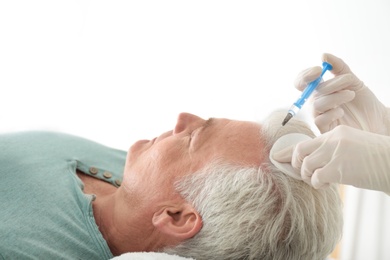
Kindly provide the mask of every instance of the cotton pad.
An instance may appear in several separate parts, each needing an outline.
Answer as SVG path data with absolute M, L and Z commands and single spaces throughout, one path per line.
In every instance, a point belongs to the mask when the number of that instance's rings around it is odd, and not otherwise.
M 292 167 L 291 163 L 282 163 L 277 161 L 272 158 L 273 154 L 277 152 L 282 150 L 287 147 L 292 146 L 298 143 L 303 141 L 312 139 L 311 137 L 304 134 L 298 133 L 290 133 L 292 134 L 288 134 L 284 135 L 277 140 L 272 147 L 270 151 L 269 157 L 272 163 L 280 170 L 284 173 L 296 179 L 301 180 L 302 180 L 300 172 L 296 169 Z

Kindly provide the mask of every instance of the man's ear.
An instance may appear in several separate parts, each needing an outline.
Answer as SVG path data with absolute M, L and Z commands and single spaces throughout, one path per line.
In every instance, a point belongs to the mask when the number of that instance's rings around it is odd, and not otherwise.
M 152 220 L 153 224 L 160 232 L 173 237 L 179 240 L 183 240 L 188 239 L 194 236 L 199 232 L 202 227 L 202 220 L 199 214 L 189 203 L 184 203 L 176 206 L 167 206 L 163 208 L 159 211 L 154 214 Z

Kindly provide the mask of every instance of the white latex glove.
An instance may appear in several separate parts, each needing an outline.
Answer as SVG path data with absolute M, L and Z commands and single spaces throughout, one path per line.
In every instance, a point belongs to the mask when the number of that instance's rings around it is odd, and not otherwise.
M 374 133 L 389 135 L 388 125 L 390 121 L 388 115 L 387 109 L 376 97 L 364 83 L 355 76 L 345 62 L 332 54 L 323 54 L 322 60 L 331 64 L 333 68 L 330 72 L 336 77 L 321 83 L 313 93 L 311 99 L 313 107 L 313 114 L 315 118 L 315 123 L 322 134 L 340 125 L 346 125 Z M 319 77 L 321 73 L 321 67 L 313 67 L 301 72 L 298 76 L 295 82 L 295 86 L 298 90 L 303 91 L 309 83 Z
M 338 126 L 332 130 L 311 140 L 301 142 L 294 146 L 288 147 L 274 154 L 273 159 L 283 163 L 290 162 L 294 168 L 300 169 L 301 175 L 304 181 L 315 188 L 320 188 L 330 183 L 337 183 L 351 185 L 360 188 L 382 191 L 390 194 L 390 137 L 372 133 L 345 126 Z

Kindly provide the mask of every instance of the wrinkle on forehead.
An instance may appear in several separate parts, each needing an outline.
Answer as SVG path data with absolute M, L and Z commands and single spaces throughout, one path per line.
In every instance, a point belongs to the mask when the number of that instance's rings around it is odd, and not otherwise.
M 253 123 L 253 128 L 248 127 L 246 132 L 243 132 L 244 135 L 236 136 L 231 136 L 231 141 L 237 148 L 238 152 L 232 151 L 232 157 L 237 163 L 247 165 L 256 166 L 260 166 L 266 156 L 264 153 L 264 141 L 260 130 L 261 126 L 257 123 Z
M 266 156 L 264 153 L 264 145 L 265 143 L 261 134 L 261 125 L 255 122 L 249 121 L 241 121 L 229 120 L 225 126 L 220 131 L 224 138 L 220 140 L 219 144 L 212 148 L 214 152 L 209 154 L 210 158 L 207 159 L 222 159 L 236 164 L 250 166 L 260 166 Z M 213 154 L 221 156 L 219 158 L 213 157 Z

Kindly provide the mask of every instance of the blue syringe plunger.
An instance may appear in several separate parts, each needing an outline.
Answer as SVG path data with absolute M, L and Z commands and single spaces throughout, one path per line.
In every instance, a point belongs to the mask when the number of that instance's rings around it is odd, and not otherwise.
M 288 113 L 284 120 L 283 119 L 282 126 L 283 126 L 294 116 L 295 116 L 302 107 L 306 101 L 310 96 L 315 89 L 319 84 L 321 81 L 324 74 L 327 70 L 332 70 L 332 65 L 326 62 L 323 62 L 323 68 L 320 76 L 309 84 L 302 93 L 300 97 L 293 104 L 288 111 Z

